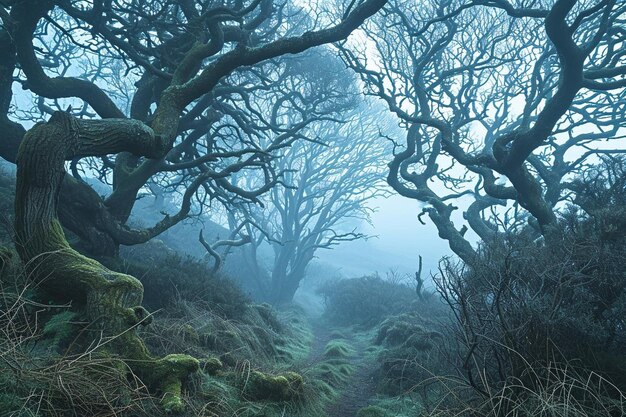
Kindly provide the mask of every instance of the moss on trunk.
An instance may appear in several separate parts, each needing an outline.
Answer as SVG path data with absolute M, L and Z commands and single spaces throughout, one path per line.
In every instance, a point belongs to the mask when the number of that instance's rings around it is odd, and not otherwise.
M 42 289 L 53 296 L 70 301 L 96 328 L 94 339 L 104 336 L 101 343 L 106 343 L 108 349 L 126 360 L 133 371 L 151 388 L 161 395 L 164 408 L 169 412 L 182 411 L 181 386 L 188 375 L 199 368 L 197 360 L 185 355 L 170 355 L 160 359 L 152 357 L 134 330 L 135 325 L 150 323 L 150 316 L 142 306 L 143 288 L 137 278 L 109 270 L 99 263 L 78 253 L 69 246 L 57 217 L 57 198 L 65 172 L 64 163 L 76 157 L 96 156 L 127 151 L 146 157 L 158 157 L 164 152 L 165 144 L 150 128 L 136 121 L 121 119 L 82 121 L 59 111 L 46 123 L 38 123 L 26 134 L 18 152 L 15 216 L 16 248 L 27 270 Z

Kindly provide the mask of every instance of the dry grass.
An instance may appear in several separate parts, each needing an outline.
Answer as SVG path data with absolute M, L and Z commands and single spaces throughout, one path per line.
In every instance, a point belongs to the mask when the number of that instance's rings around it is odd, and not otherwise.
M 533 364 L 526 362 L 526 372 L 519 378 L 510 377 L 499 388 L 489 388 L 481 395 L 463 378 L 434 375 L 414 387 L 413 391 L 420 391 L 430 386 L 430 399 L 422 398 L 427 409 L 426 416 L 431 417 L 473 416 L 490 417 L 597 417 L 622 416 L 626 415 L 626 394 L 604 377 L 593 371 L 565 363 L 551 362 L 547 364 Z M 483 373 L 478 378 L 486 378 Z M 483 386 L 489 387 L 485 380 Z
M 48 416 L 52 417 L 72 415 L 87 416 L 117 416 L 131 412 L 137 415 L 148 414 L 154 405 L 148 391 L 141 381 L 134 376 L 123 360 L 107 355 L 106 348 L 107 340 L 101 340 L 84 351 L 59 355 L 52 350 L 43 334 L 42 316 L 49 316 L 51 312 L 67 310 L 67 306 L 52 306 L 39 304 L 28 297 L 31 289 L 26 285 L 18 291 L 4 287 L 0 281 L 0 394 L 0 407 L 3 415 L 18 416 Z M 21 282 L 28 282 L 28 277 L 22 277 Z
M 159 318 L 148 327 L 141 330 L 141 336 L 153 352 L 164 355 L 175 352 L 187 353 L 193 356 L 204 357 L 209 352 L 225 361 L 229 365 L 236 366 L 236 362 L 252 358 L 258 363 L 273 363 L 277 358 L 276 341 L 282 338 L 280 332 L 273 328 L 271 318 L 267 319 L 259 314 L 259 307 L 251 306 L 237 319 L 226 318 L 219 312 L 213 311 L 207 303 L 177 299 L 167 312 L 158 314 Z

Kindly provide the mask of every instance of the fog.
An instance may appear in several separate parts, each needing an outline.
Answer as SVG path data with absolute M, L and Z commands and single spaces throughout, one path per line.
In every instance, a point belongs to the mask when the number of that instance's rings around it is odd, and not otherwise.
M 626 43 L 626 1 L 611 0 L 330 0 L 0 0 L 0 417 L 624 417 L 626 413 Z
M 422 204 L 397 196 L 391 196 L 386 198 L 374 199 L 369 204 L 376 209 L 371 218 L 371 225 L 367 223 L 362 225 L 364 232 L 370 237 L 365 240 L 347 243 L 331 251 L 321 251 L 318 257 L 320 262 L 327 263 L 339 269 L 344 276 L 356 276 L 371 274 L 373 270 L 383 274 L 389 270 L 394 269 L 403 274 L 414 274 L 417 268 L 419 254 L 424 258 L 424 273 L 428 275 L 437 271 L 439 261 L 442 257 L 453 255 L 445 241 L 438 238 L 436 228 L 431 224 L 421 224 L 416 216 L 421 212 Z

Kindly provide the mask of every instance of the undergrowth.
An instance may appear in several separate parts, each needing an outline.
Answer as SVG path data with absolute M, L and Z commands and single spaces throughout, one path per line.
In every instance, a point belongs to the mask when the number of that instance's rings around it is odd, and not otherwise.
M 199 360 L 201 369 L 183 385 L 188 416 L 262 416 L 271 417 L 286 416 L 311 417 L 324 415 L 324 406 L 337 397 L 333 381 L 322 380 L 321 370 L 311 371 L 303 364 L 309 354 L 312 336 L 308 321 L 301 310 L 294 308 L 279 313 L 267 304 L 252 304 L 241 293 L 225 287 L 224 294 L 198 295 L 185 299 L 182 292 L 163 303 L 163 307 L 154 313 L 152 324 L 139 331 L 153 354 L 188 353 Z M 85 323 L 70 306 L 48 305 L 24 276 L 16 254 L 10 248 L 0 251 L 2 278 L 0 292 L 0 415 L 41 417 L 72 416 L 157 416 L 162 414 L 158 405 L 161 400 L 159 392 L 149 392 L 140 379 L 133 375 L 123 357 L 112 356 L 107 348 L 107 341 L 103 340 L 84 349 L 79 349 L 81 335 L 89 331 L 89 323 Z M 215 291 L 220 292 L 220 278 L 208 284 Z M 214 302 L 220 296 L 224 303 Z M 203 269 L 196 265 L 190 268 Z
M 368 328 L 376 325 L 390 315 L 397 314 L 411 310 L 414 303 L 419 300 L 415 290 L 402 282 L 396 282 L 385 279 L 376 274 L 358 278 L 344 279 L 326 282 L 318 289 L 318 293 L 323 296 L 326 307 L 324 313 L 325 318 L 330 322 L 339 325 L 356 325 Z

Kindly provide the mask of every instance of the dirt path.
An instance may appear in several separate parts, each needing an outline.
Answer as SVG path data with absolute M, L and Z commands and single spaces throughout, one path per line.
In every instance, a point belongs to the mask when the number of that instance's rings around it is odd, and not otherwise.
M 310 366 L 315 364 L 321 361 L 324 353 L 324 349 L 327 343 L 333 339 L 331 335 L 332 331 L 318 321 L 317 320 L 312 322 L 313 341 L 310 353 L 308 358 L 306 362 L 306 366 Z
M 357 412 L 362 408 L 367 406 L 371 398 L 375 395 L 376 389 L 376 385 L 372 375 L 373 368 L 371 363 L 365 358 L 365 350 L 368 346 L 367 341 L 357 338 L 350 334 L 346 334 L 346 341 L 356 350 L 349 360 L 355 369 L 348 382 L 339 399 L 327 409 L 327 417 L 356 417 Z M 326 344 L 333 339 L 331 335 L 333 333 L 326 327 L 319 323 L 313 323 L 314 340 L 308 362 L 309 365 L 319 362 L 322 358 Z
M 338 401 L 330 407 L 327 411 L 329 417 L 355 417 L 360 409 L 367 406 L 374 395 L 376 391 L 376 385 L 372 375 L 372 364 L 365 359 L 364 352 L 367 345 L 362 341 L 350 340 L 356 351 L 354 356 L 351 361 L 355 369 L 344 391 Z

